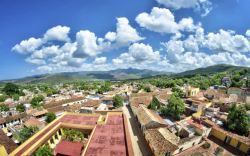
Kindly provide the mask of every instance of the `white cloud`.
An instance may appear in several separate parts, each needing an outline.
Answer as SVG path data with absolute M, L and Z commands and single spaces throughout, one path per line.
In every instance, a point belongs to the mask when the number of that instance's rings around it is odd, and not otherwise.
M 20 42 L 21 43 L 15 45 L 12 49 L 12 50 L 22 54 L 27 54 L 32 52 L 41 46 L 43 43 L 42 39 L 38 38 L 38 39 L 32 37 L 27 40 L 24 40 Z
M 105 57 L 99 57 L 95 58 L 95 59 L 93 63 L 97 65 L 105 64 L 107 60 L 107 58 Z
M 79 58 L 92 57 L 96 56 L 99 52 L 98 50 L 98 46 L 96 42 L 97 42 L 97 38 L 94 33 L 87 30 L 81 31 L 79 31 L 76 35 L 77 49 L 75 53 L 74 52 L 74 56 Z
M 245 34 L 247 37 L 250 37 L 250 29 L 248 29 Z
M 129 45 L 129 44 L 137 42 L 144 39 L 144 38 L 140 36 L 138 32 L 129 24 L 129 20 L 126 18 L 124 17 L 120 17 L 122 18 L 117 18 L 116 31 L 117 32 L 110 32 L 106 33 L 105 38 L 106 40 L 107 38 L 108 42 L 112 42 L 113 43 L 112 48 L 117 48 Z M 107 43 L 107 42 L 105 43 L 111 45 L 111 43 Z
M 70 41 L 70 37 L 69 39 L 68 35 L 70 31 L 70 28 L 66 26 L 63 26 L 59 25 L 57 26 L 56 26 L 52 28 L 51 28 L 48 30 L 47 31 L 44 35 L 44 39 L 47 41 L 51 40 L 64 41 Z
M 46 64 L 45 60 L 41 59 L 36 59 L 28 57 L 28 58 L 25 59 L 25 61 L 32 64 L 39 65 Z
M 161 58 L 159 51 L 153 51 L 152 47 L 150 45 L 146 45 L 142 43 L 134 43 L 134 44 L 130 46 L 128 52 L 126 53 L 122 53 L 119 57 L 112 60 L 115 65 L 127 63 L 132 66 L 142 64 L 148 64 L 153 63 L 159 61 L 160 61 L 160 56 Z
M 246 38 L 242 35 L 235 34 L 235 32 L 231 31 L 226 31 L 221 29 L 218 33 L 208 33 L 208 34 L 204 43 L 206 47 L 212 50 L 220 51 L 233 52 L 249 52 L 250 50 L 250 43 L 247 38 Z
M 165 33 L 178 34 L 180 30 L 181 31 L 184 31 L 191 32 L 196 30 L 199 26 L 194 25 L 193 20 L 191 17 L 186 18 L 182 18 L 179 23 L 176 22 L 174 16 L 169 9 L 154 7 L 151 11 L 151 13 L 149 14 L 145 12 L 142 13 L 137 16 L 135 20 L 140 26 L 152 31 L 161 33 Z
M 168 8 L 172 8 L 176 10 L 184 8 L 192 8 L 196 11 L 200 12 L 202 16 L 206 16 L 212 9 L 212 4 L 210 0 L 156 0 L 158 3 L 163 5 L 167 7 Z

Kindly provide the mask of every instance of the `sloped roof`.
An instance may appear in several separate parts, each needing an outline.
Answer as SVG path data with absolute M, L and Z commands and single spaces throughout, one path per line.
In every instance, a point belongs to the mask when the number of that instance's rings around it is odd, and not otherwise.
M 150 123 L 151 122 L 155 122 L 161 124 L 165 124 L 163 119 L 157 114 L 151 110 L 147 109 L 144 105 L 140 105 L 138 109 L 137 110 L 137 116 L 139 121 L 141 125 L 146 125 Z
M 9 153 L 10 153 L 18 147 L 14 142 L 14 141 L 9 138 L 3 131 L 4 130 L 0 129 L 0 144 L 4 146 L 8 154 Z
M 24 125 L 27 127 L 32 127 L 36 126 L 40 128 L 42 128 L 46 125 L 44 123 L 33 117 L 31 117 L 26 121 L 25 121 Z
M 82 147 L 83 149 L 83 144 L 79 142 L 71 142 L 63 140 L 59 143 L 58 143 L 55 149 L 56 154 L 59 154 L 73 156 L 79 156 L 81 155 Z
M 100 104 L 100 100 L 89 100 L 91 99 L 88 100 L 81 105 L 84 107 L 98 107 Z
M 158 130 L 160 129 L 150 129 L 145 131 L 145 137 L 148 142 L 149 142 L 150 146 L 153 150 L 155 154 L 156 155 L 160 156 L 164 156 L 166 153 L 175 151 L 178 147 L 177 145 L 172 143 L 167 139 L 166 138 L 170 136 L 165 136 Z M 166 129 L 162 131 L 165 131 L 166 133 L 171 134 L 171 132 L 166 132 L 168 130 Z

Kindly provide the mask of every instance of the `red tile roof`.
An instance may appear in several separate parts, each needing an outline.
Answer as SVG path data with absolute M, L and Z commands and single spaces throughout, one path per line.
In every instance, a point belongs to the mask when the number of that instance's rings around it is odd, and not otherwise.
M 97 125 L 86 151 L 85 156 L 125 156 L 127 155 L 126 146 L 126 141 L 124 125 L 123 120 L 123 116 L 121 115 L 113 115 L 108 117 L 106 124 L 107 125 Z
M 63 140 L 59 143 L 58 143 L 55 149 L 55 153 L 58 154 L 70 156 L 79 156 L 81 155 L 82 147 L 83 149 L 83 144 L 79 142 L 71 142 Z

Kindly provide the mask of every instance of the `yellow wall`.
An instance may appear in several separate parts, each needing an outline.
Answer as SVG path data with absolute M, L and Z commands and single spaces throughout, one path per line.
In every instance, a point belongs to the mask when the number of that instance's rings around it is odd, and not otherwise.
M 231 138 L 230 145 L 236 148 L 238 143 L 238 140 L 237 140 L 233 138 Z
M 224 141 L 224 140 L 226 136 L 225 134 L 221 132 L 214 129 L 213 128 L 211 134 L 222 141 Z
M 221 140 L 222 141 L 224 141 L 226 136 L 225 134 L 221 132 L 214 129 L 212 129 L 211 134 L 215 137 Z M 241 142 L 241 144 L 239 150 L 245 153 L 247 153 L 249 148 L 250 148 L 249 146 Z M 233 138 L 231 138 L 231 140 L 229 144 L 231 145 L 231 146 L 236 148 L 238 143 L 240 140 L 237 140 Z
M 241 151 L 245 153 L 247 153 L 250 147 L 247 145 L 243 143 L 241 143 L 240 150 Z
M 6 150 L 4 146 L 2 145 L 0 145 L 0 156 L 7 156 L 8 155 Z

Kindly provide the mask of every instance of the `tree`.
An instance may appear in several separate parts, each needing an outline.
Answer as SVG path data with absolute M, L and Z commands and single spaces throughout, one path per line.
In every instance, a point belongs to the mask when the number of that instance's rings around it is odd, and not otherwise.
M 145 86 L 144 88 L 143 86 L 143 90 L 146 92 L 151 92 L 151 88 L 149 86 Z
M 6 93 L 4 94 L 11 96 L 15 94 L 20 94 L 19 86 L 15 84 L 11 83 L 8 83 L 4 86 L 3 91 L 4 92 Z
M 42 101 L 44 100 L 44 96 L 40 95 L 33 97 L 30 103 L 31 103 L 32 107 L 35 108 L 40 106 Z
M 230 108 L 226 123 L 225 124 L 226 128 L 230 130 L 231 131 L 238 133 L 240 135 L 247 135 L 248 131 L 250 127 L 250 118 L 247 114 L 245 106 L 236 106 L 236 104 L 235 104 Z
M 156 110 L 160 108 L 160 103 L 158 99 L 154 96 L 149 106 L 147 107 L 150 109 Z
M 6 112 L 9 111 L 9 107 L 7 105 L 3 104 L 1 106 L 0 104 L 0 109 L 1 113 L 2 111 Z
M 39 148 L 34 154 L 34 156 L 53 156 L 53 150 L 48 146 L 50 145 L 45 145 L 41 147 L 39 147 Z
M 82 141 L 84 139 L 84 135 L 81 131 L 73 129 L 64 129 L 63 135 L 63 139 L 70 141 L 77 142 Z
M 48 112 L 46 115 L 46 122 L 49 123 L 56 119 L 56 117 L 55 113 L 51 112 Z
M 23 104 L 18 104 L 16 107 L 16 109 L 19 113 L 20 111 L 20 113 L 25 111 L 25 108 Z
M 6 96 L 2 95 L 0 95 L 0 102 L 4 102 L 6 100 Z
M 13 94 L 12 97 L 14 101 L 18 101 L 19 99 L 19 95 L 17 94 Z
M 179 97 L 184 97 L 184 92 L 178 87 L 173 87 L 172 90 L 172 92 L 176 93 Z
M 123 106 L 123 98 L 120 96 L 119 95 L 115 95 L 113 98 L 113 106 L 115 107 L 119 107 Z
M 166 107 L 166 112 L 167 114 L 165 115 L 168 115 L 172 117 L 173 118 L 178 120 L 185 110 L 185 106 L 183 100 L 179 97 L 178 96 L 176 93 L 173 93 L 170 97 L 168 101 L 168 105 Z
M 19 141 L 23 143 L 24 142 L 37 132 L 39 129 L 36 127 L 23 127 L 25 128 L 21 129 L 20 133 L 18 135 L 19 137 L 17 138 L 21 139 Z

